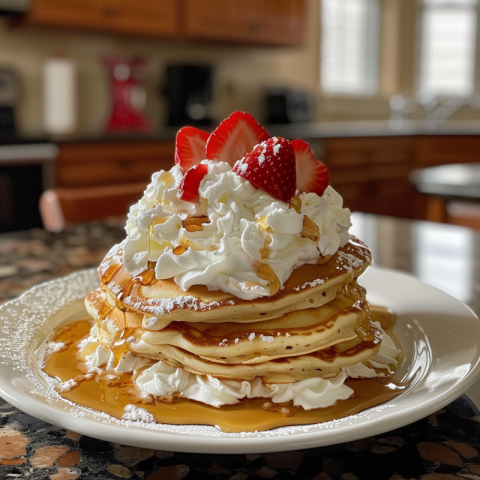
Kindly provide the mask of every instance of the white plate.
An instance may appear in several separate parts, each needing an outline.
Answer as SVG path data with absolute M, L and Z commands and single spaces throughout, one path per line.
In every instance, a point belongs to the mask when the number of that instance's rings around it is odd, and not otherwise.
M 480 322 L 472 311 L 454 298 L 407 275 L 392 271 L 371 268 L 362 277 L 362 282 L 367 289 L 371 303 L 392 307 L 397 312 L 398 318 L 394 332 L 402 345 L 405 359 L 396 375 L 397 379 L 410 379 L 410 385 L 404 393 L 387 403 L 341 420 L 306 426 L 285 427 L 265 432 L 226 434 L 211 426 L 180 426 L 119 421 L 107 415 L 74 405 L 60 398 L 53 390 L 53 383 L 39 368 L 36 351 L 42 341 L 50 335 L 55 327 L 66 320 L 84 317 L 83 297 L 98 285 L 98 277 L 94 270 L 83 271 L 33 288 L 18 298 L 0 307 L 0 396 L 20 409 L 42 420 L 83 434 L 113 442 L 148 448 L 200 453 L 263 453 L 329 445 L 371 436 L 395 429 L 427 416 L 452 401 L 474 384 L 480 374 L 479 357 Z

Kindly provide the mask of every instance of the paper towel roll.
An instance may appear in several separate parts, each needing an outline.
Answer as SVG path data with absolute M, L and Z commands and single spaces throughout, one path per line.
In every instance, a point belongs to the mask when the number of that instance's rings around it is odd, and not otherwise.
M 43 72 L 43 99 L 44 103 L 43 114 L 43 121 L 45 132 L 53 134 L 66 134 L 71 133 L 77 128 L 77 97 L 76 66 L 72 60 L 64 58 L 53 58 L 48 60 L 44 63 Z

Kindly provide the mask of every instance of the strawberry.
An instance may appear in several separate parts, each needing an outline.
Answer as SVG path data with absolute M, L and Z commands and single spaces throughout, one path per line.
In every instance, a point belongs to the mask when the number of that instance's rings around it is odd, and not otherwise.
M 289 202 L 291 198 L 295 193 L 296 184 L 295 153 L 291 142 L 283 138 L 278 137 L 274 137 L 265 141 L 258 145 L 241 160 L 235 164 L 233 171 L 249 181 L 255 186 L 265 191 L 275 197 L 285 202 Z
M 200 164 L 192 167 L 187 170 L 178 188 L 177 195 L 181 200 L 194 203 L 194 202 L 198 202 L 199 198 L 198 191 L 200 183 L 203 178 L 208 172 L 208 166 L 205 164 Z
M 180 129 L 177 134 L 176 138 L 175 155 L 175 164 L 180 165 L 183 173 L 193 166 L 197 165 L 205 158 L 205 149 L 206 143 L 209 137 L 209 133 L 193 127 L 188 126 Z
M 291 142 L 295 151 L 296 161 L 296 188 L 301 192 L 312 192 L 321 196 L 326 188 L 329 184 L 329 174 L 325 164 L 315 158 L 312 151 L 307 143 L 302 140 L 298 139 Z
M 268 139 L 270 134 L 249 114 L 245 112 L 236 111 L 221 123 L 212 133 L 207 141 L 206 150 L 206 159 L 222 161 L 228 163 L 233 167 L 236 161 L 241 159 L 259 143 Z

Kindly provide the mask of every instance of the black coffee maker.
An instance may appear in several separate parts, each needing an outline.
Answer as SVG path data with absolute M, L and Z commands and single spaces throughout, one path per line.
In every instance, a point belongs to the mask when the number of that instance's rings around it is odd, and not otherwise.
M 203 65 L 181 64 L 167 66 L 166 72 L 166 81 L 165 86 L 162 92 L 166 97 L 168 108 L 168 118 L 167 122 L 169 126 L 182 126 L 186 125 L 195 126 L 207 126 L 212 124 L 211 112 L 212 96 L 212 87 L 214 70 L 212 66 Z

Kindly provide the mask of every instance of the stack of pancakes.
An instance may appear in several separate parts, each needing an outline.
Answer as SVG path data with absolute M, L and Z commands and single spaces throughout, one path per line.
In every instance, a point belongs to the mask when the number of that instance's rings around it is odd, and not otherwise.
M 88 311 L 97 322 L 99 341 L 119 358 L 123 354 L 128 352 L 196 374 L 207 375 L 220 379 L 252 381 L 259 377 L 264 384 L 291 383 L 312 377 L 333 378 L 345 367 L 367 362 L 380 348 L 381 334 L 370 319 L 370 310 L 365 298 L 365 291 L 357 282 L 357 277 L 370 265 L 371 253 L 363 243 L 353 237 L 330 258 L 320 257 L 323 263 L 304 265 L 296 269 L 276 296 L 247 301 L 221 291 L 209 291 L 205 286 L 197 285 L 184 292 L 175 284 L 173 279 L 161 280 L 155 278 L 153 263 L 139 277 L 134 277 L 122 266 L 123 243 L 113 247 L 100 266 L 101 288 L 88 295 L 86 302 Z

